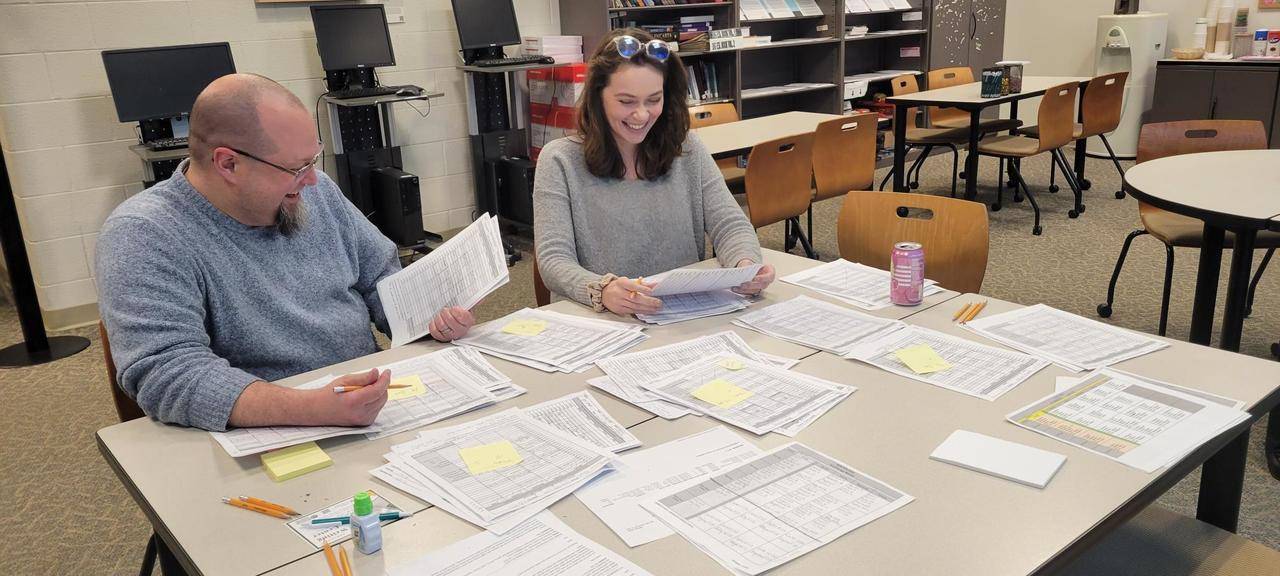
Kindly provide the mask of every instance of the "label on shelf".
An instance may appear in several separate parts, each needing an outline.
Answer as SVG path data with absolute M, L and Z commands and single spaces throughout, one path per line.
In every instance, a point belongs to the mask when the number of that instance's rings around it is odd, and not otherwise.
M 922 21 L 923 17 L 923 11 L 913 11 L 911 12 L 904 12 L 901 19 L 903 22 L 916 21 Z

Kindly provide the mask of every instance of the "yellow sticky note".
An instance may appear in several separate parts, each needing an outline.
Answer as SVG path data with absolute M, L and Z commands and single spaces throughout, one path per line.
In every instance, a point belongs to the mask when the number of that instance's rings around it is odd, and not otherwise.
M 927 344 L 920 344 L 901 349 L 895 352 L 895 356 L 917 374 L 926 374 L 945 370 L 953 367 Z
M 735 358 L 724 358 L 718 362 L 719 366 L 726 369 L 734 371 L 740 370 L 744 368 L 743 362 Z
M 261 454 L 261 460 L 268 476 L 275 482 L 282 482 L 310 472 L 328 467 L 332 464 L 332 459 L 313 441 Z
M 388 401 L 398 400 L 423 394 L 427 391 L 419 375 L 410 375 L 392 379 L 392 385 L 406 385 L 410 387 L 406 388 L 388 389 Z
M 503 327 L 502 332 L 522 336 L 535 336 L 546 330 L 546 322 L 542 320 L 532 319 L 524 319 L 522 320 L 514 320 Z
M 459 454 L 472 475 L 476 475 L 512 466 L 521 462 L 522 458 L 516 451 L 514 446 L 508 441 L 504 441 L 460 449 Z
M 693 391 L 692 396 L 723 408 L 730 408 L 740 403 L 753 395 L 752 391 L 743 389 L 723 379 L 714 379 Z

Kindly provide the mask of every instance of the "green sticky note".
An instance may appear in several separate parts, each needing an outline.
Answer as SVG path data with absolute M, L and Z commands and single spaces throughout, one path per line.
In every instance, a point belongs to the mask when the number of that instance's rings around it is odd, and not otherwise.
M 460 449 L 459 454 L 473 476 L 491 471 L 509 467 L 520 463 L 522 458 L 509 441 L 505 440 L 498 442 Z
M 261 460 L 268 476 L 275 482 L 282 482 L 332 465 L 332 459 L 313 441 L 261 454 Z
M 723 379 L 714 379 L 693 391 L 692 396 L 722 408 L 730 408 L 751 397 L 754 393 L 739 387 Z
M 917 374 L 927 374 L 946 370 L 953 367 L 927 344 L 921 344 L 897 350 L 894 354 L 897 358 Z
M 545 330 L 547 326 L 546 322 L 542 320 L 532 319 L 518 319 L 509 323 L 502 328 L 502 332 L 522 336 L 536 336 Z

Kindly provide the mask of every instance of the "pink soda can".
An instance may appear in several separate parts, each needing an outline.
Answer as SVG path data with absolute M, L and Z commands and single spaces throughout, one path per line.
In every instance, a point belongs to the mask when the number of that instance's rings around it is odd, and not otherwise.
M 914 242 L 901 242 L 894 245 L 891 256 L 890 269 L 890 294 L 891 302 L 896 305 L 909 306 L 919 305 L 923 299 L 925 257 L 922 245 Z

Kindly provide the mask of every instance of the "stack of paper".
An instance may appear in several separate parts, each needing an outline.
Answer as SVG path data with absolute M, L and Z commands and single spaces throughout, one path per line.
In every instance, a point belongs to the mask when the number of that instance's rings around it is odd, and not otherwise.
M 1040 357 L 1077 372 L 1099 368 L 1165 348 L 1168 344 L 1145 335 L 1066 312 L 1042 304 L 1038 304 L 970 321 L 963 325 L 968 329 L 1009 346 Z
M 483 532 L 427 554 L 403 566 L 388 570 L 389 576 L 521 576 L 541 574 L 557 574 L 579 576 L 649 576 L 648 572 L 608 549 L 580 535 L 549 512 L 542 512 L 505 534 Z
M 457 426 L 421 432 L 416 440 L 391 447 L 393 452 L 383 455 L 389 463 L 371 471 L 374 476 L 479 527 L 503 533 L 525 521 L 602 473 L 613 469 L 615 460 L 612 454 L 574 436 L 550 427 L 517 408 Z
M 636 314 L 637 318 L 647 323 L 659 325 L 666 325 L 688 320 L 731 313 L 746 308 L 750 300 L 728 289 L 668 295 L 660 297 L 664 305 L 659 312 L 650 314 Z
M 608 414 L 595 398 L 586 391 L 581 391 L 523 409 L 531 417 L 553 428 L 570 434 L 584 441 L 610 452 L 621 452 L 641 445 L 641 441 Z
M 791 443 L 689 486 L 677 488 L 642 504 L 644 508 L 735 574 L 756 575 L 776 567 L 818 548 L 911 502 L 913 498 L 881 481 L 798 443 Z
M 1148 473 L 1177 461 L 1210 439 L 1250 418 L 1248 413 L 1214 398 L 1111 370 L 1101 370 L 1087 376 L 1074 385 L 1036 401 L 1008 415 L 1007 419 L 1017 425 L 1083 449 L 1099 454 Z
M 456 345 L 472 347 L 491 355 L 545 371 L 571 373 L 587 370 L 592 363 L 630 348 L 647 338 L 641 326 L 570 315 L 546 310 L 527 308 L 473 328 L 467 337 L 453 341 Z
M 666 400 L 757 434 L 764 434 L 775 431 L 786 436 L 794 436 L 854 391 L 853 387 L 782 369 L 733 354 L 719 354 L 701 360 L 670 374 L 657 382 L 645 382 L 644 387 Z
M 893 305 L 890 299 L 890 272 L 861 264 L 839 259 L 828 263 L 783 277 L 782 281 L 804 287 L 835 297 L 859 307 L 870 310 L 882 309 Z M 925 280 L 923 293 L 925 297 L 945 291 L 935 281 Z
M 620 469 L 576 491 L 574 495 L 629 546 L 634 547 L 671 535 L 672 531 L 641 507 L 641 503 L 659 493 L 696 482 L 709 475 L 758 456 L 761 450 L 724 426 L 717 427 L 622 457 Z
M 646 283 L 657 283 L 651 295 L 663 301 L 663 308 L 655 314 L 637 314 L 637 318 L 648 323 L 663 325 L 699 318 L 735 312 L 748 306 L 749 300 L 729 290 L 751 280 L 762 266 L 758 264 L 740 268 L 682 269 L 671 270 L 645 279 Z
M 899 321 L 875 317 L 803 295 L 741 316 L 732 323 L 778 338 L 843 356 L 858 343 L 902 328 L 906 325 Z
M 224 433 L 211 433 L 215 440 L 234 458 L 330 437 L 362 433 L 372 440 L 445 419 L 499 401 L 491 390 L 501 391 L 508 398 L 524 392 L 474 351 L 449 348 L 380 367 L 391 372 L 393 383 L 406 384 L 409 388 L 388 390 L 388 399 L 372 425 L 365 427 L 338 427 L 284 426 L 234 429 Z M 300 390 L 326 387 L 336 376 L 328 375 L 299 386 Z
M 982 344 L 918 326 L 909 326 L 902 330 L 880 336 L 854 347 L 846 356 L 906 377 L 986 400 L 995 400 L 1046 366 L 1048 362 L 1034 356 Z
M 445 307 L 471 308 L 499 287 L 507 283 L 509 278 L 497 219 L 486 213 L 447 242 L 404 269 L 379 281 L 377 291 L 389 323 L 393 347 L 413 341 L 429 333 L 430 322 Z

